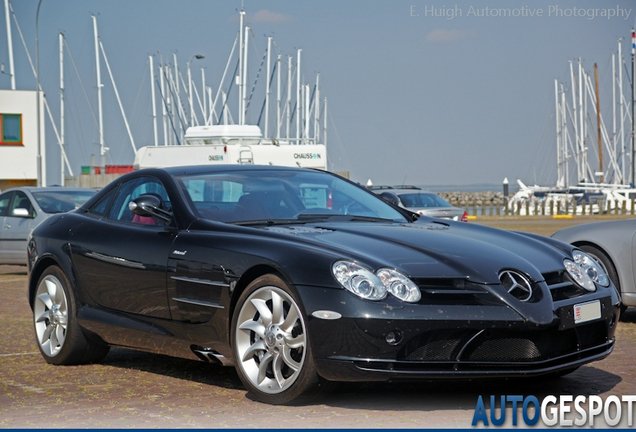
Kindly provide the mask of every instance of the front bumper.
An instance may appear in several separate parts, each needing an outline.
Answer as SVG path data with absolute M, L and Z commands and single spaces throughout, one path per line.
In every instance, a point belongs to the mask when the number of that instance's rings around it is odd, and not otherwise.
M 553 319 L 549 324 L 536 325 L 505 304 L 406 304 L 391 298 L 381 302 L 364 301 L 343 290 L 299 286 L 298 290 L 308 317 L 308 329 L 313 357 L 318 373 L 326 379 L 336 381 L 381 381 L 444 378 L 511 377 L 541 375 L 575 368 L 586 363 L 602 359 L 611 353 L 614 347 L 614 334 L 620 311 L 608 293 L 598 292 L 582 298 L 554 302 Z M 573 304 L 599 299 L 602 317 L 576 326 L 572 320 Z M 317 318 L 311 313 L 328 309 L 341 315 L 340 319 L 330 320 Z

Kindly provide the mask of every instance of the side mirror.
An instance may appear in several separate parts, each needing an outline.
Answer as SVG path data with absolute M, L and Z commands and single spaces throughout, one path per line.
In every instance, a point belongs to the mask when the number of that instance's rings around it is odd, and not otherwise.
M 12 210 L 12 216 L 16 217 L 29 218 L 31 217 L 31 214 L 28 209 L 24 208 L 16 208 Z
M 380 194 L 380 198 L 381 198 L 387 202 L 395 206 L 400 206 L 400 201 L 399 197 L 395 194 L 387 191 Z
M 172 220 L 172 213 L 163 209 L 163 203 L 160 197 L 148 194 L 147 195 L 143 195 L 129 202 L 128 206 L 130 211 L 140 216 L 150 216 L 155 217 L 163 221 L 167 224 Z

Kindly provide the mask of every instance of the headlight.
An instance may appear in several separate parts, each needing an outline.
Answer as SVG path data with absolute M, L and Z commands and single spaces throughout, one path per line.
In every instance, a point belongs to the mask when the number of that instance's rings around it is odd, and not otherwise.
M 337 281 L 346 289 L 364 299 L 373 300 L 383 300 L 387 295 L 387 288 L 378 277 L 369 270 L 356 263 L 349 261 L 338 261 L 332 265 L 332 272 Z
M 418 302 L 421 298 L 421 294 L 419 289 L 416 284 L 403 274 L 393 269 L 384 268 L 377 271 L 376 273 L 378 277 L 387 288 L 390 293 L 402 301 L 411 302 Z
M 416 284 L 405 275 L 399 271 L 387 268 L 381 268 L 375 274 L 370 270 L 352 261 L 338 261 L 331 266 L 333 274 L 337 281 L 346 289 L 362 298 L 370 300 L 381 300 L 385 298 L 389 292 L 400 300 L 413 303 L 421 300 L 421 293 Z
M 609 286 L 609 279 L 602 267 L 593 259 L 588 255 L 580 251 L 576 250 L 573 253 L 574 261 L 568 259 L 564 260 L 564 264 L 569 274 L 575 281 L 578 284 L 589 291 L 596 291 L 595 283 L 605 287 Z
M 606 273 L 599 263 L 589 255 L 577 250 L 573 252 L 574 262 L 580 266 L 594 282 L 605 287 L 609 286 L 609 279 Z

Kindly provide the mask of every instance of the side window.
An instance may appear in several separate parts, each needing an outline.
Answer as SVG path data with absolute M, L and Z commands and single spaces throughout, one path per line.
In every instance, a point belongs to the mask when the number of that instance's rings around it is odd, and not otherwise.
M 89 213 L 98 216 L 103 216 L 105 215 L 112 198 L 114 194 L 117 189 L 115 188 L 108 193 L 96 204 L 90 209 Z
M 13 195 L 13 192 L 7 192 L 7 193 L 0 195 L 0 216 L 7 216 L 8 212 L 9 204 Z
M 26 209 L 31 217 L 33 217 L 33 208 L 31 202 L 27 196 L 23 192 L 17 191 L 14 196 L 14 198 L 9 209 L 9 213 L 8 216 L 14 216 L 14 210 L 19 209 Z
M 150 225 L 164 225 L 163 221 L 155 218 L 147 217 L 141 217 L 133 213 L 128 206 L 130 202 L 142 195 L 151 194 L 161 198 L 164 209 L 169 210 L 171 209 L 169 198 L 164 187 L 157 179 L 150 177 L 141 177 L 127 181 L 121 185 L 114 200 L 107 218 L 115 220 Z

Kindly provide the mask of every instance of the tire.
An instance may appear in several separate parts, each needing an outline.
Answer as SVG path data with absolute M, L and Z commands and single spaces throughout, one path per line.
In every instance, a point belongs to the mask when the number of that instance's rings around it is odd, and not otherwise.
M 45 360 L 49 363 L 59 365 L 66 365 L 99 362 L 108 352 L 109 348 L 106 344 L 94 341 L 90 341 L 86 338 L 77 322 L 76 313 L 77 309 L 75 299 L 71 291 L 71 285 L 67 277 L 59 267 L 51 266 L 44 271 L 39 280 L 33 299 L 33 314 L 35 334 L 38 347 Z
M 607 274 L 617 290 L 622 300 L 622 293 L 620 284 L 617 272 L 615 267 L 613 263 L 609 257 L 602 251 L 598 248 L 594 246 L 588 245 L 584 245 L 579 248 L 592 257 L 596 261 L 600 264 L 603 269 Z M 627 307 L 621 303 L 620 309 L 621 321 Z
M 328 390 L 332 385 L 317 375 L 313 362 L 305 316 L 295 295 L 279 277 L 272 275 L 265 275 L 252 282 L 240 296 L 232 318 L 231 337 L 233 353 L 239 377 L 247 389 L 257 400 L 270 404 L 306 403 Z

